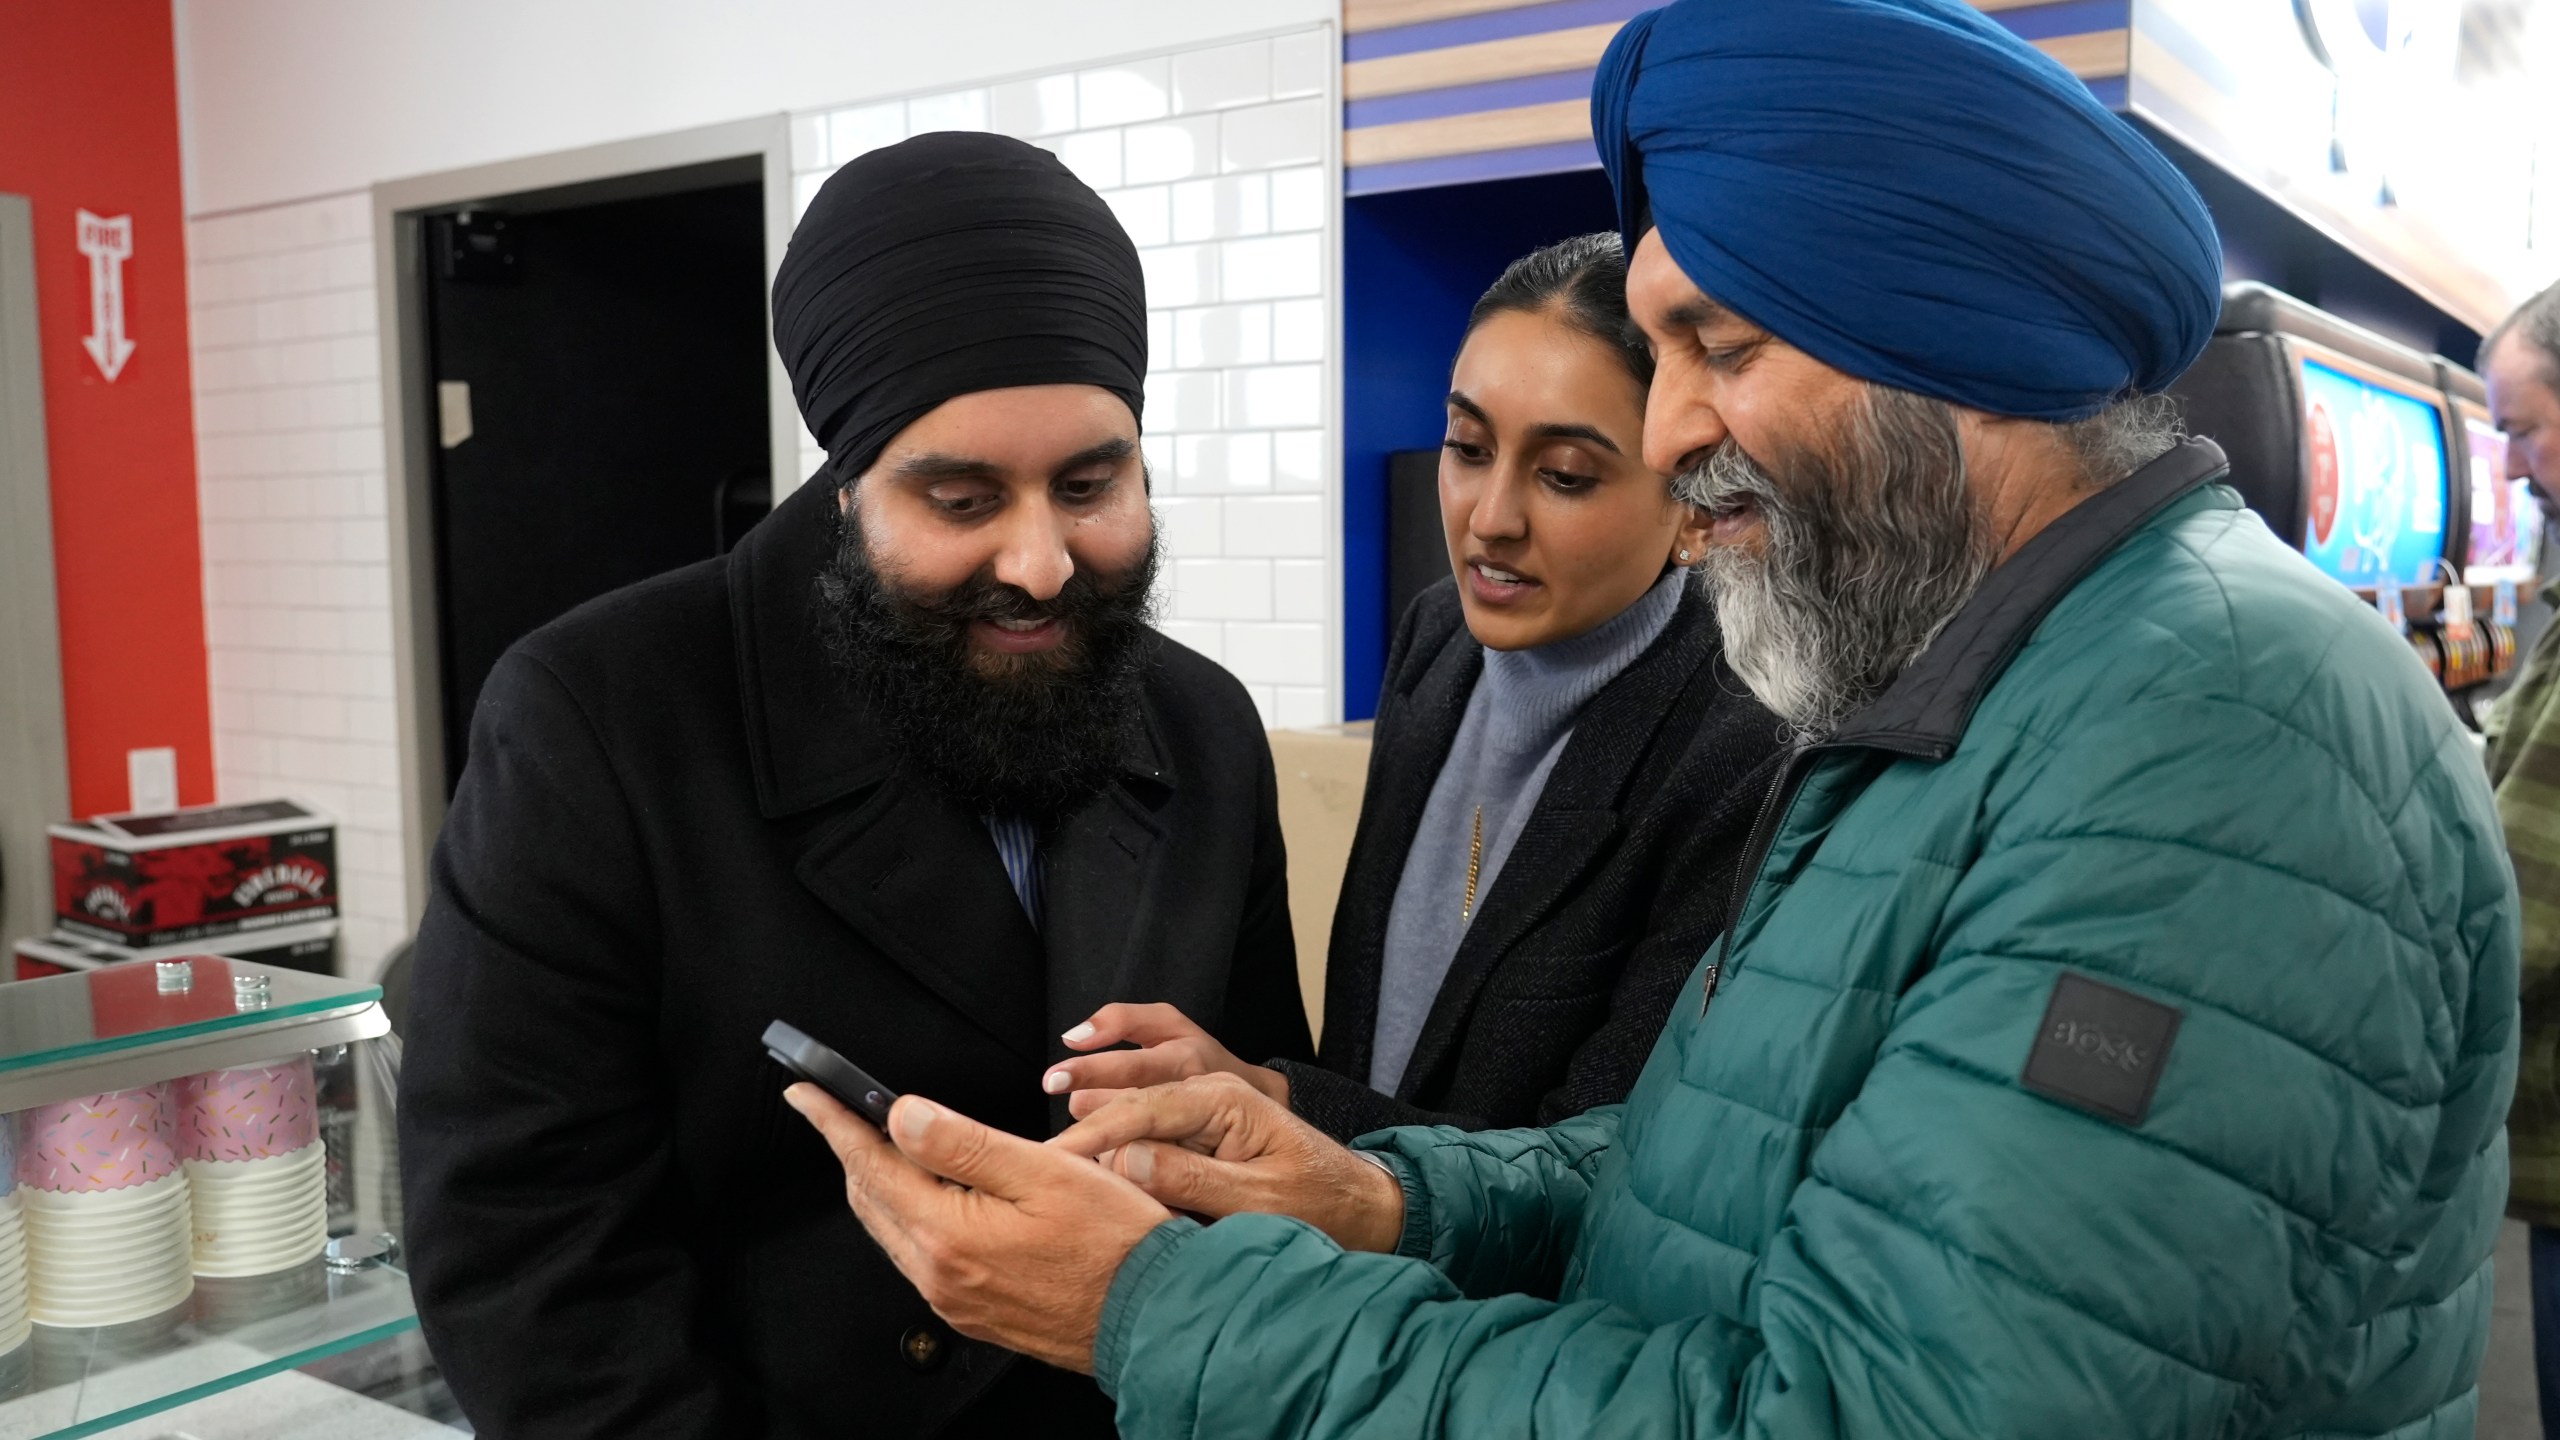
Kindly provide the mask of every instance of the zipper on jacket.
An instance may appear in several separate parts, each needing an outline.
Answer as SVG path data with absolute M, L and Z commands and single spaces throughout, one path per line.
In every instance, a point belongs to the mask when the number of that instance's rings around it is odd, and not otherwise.
M 1773 822 L 1795 789 L 1800 760 L 1826 747 L 1814 744 L 1789 751 L 1766 794 L 1749 835 L 1736 876 L 1715 960 L 1707 966 L 1702 979 L 1701 1017 L 1711 1003 L 1730 958 L 1733 934 L 1742 917 L 1743 908 L 1776 837 Z
M 1741 919 L 1744 905 L 1776 840 L 1775 829 L 1810 770 L 1803 762 L 1822 753 L 1866 749 L 1880 750 L 1898 757 L 1937 763 L 1948 759 L 1957 747 L 1947 742 L 1885 734 L 1859 733 L 1845 739 L 1836 737 L 1790 750 L 1764 799 L 1747 842 L 1715 959 L 1703 973 L 1701 1017 L 1730 969 L 1733 935 Z

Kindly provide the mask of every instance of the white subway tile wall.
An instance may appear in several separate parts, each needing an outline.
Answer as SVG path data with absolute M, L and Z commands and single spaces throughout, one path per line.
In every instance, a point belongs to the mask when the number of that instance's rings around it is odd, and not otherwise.
M 1340 383 L 1334 336 L 1330 98 L 1336 45 L 1328 28 L 1069 73 L 793 116 L 790 127 L 795 215 L 836 167 L 870 150 L 934 129 L 986 129 L 1037 141 L 1103 194 L 1141 249 L 1151 308 L 1145 427 L 1166 559 L 1162 630 L 1238 674 L 1269 724 L 1311 725 L 1337 720 L 1338 587 L 1327 534 L 1337 446 L 1326 396 Z M 341 818 L 346 971 L 368 976 L 405 933 L 403 824 L 395 715 L 377 302 L 368 196 L 355 194 L 191 221 L 191 286 L 208 626 L 219 797 L 287 794 L 327 807 Z M 803 474 L 823 460 L 804 434 Z
M 1098 190 L 1107 191 L 1122 184 L 1122 136 L 1117 129 L 1068 135 L 1059 139 L 1050 147 L 1077 176 Z
M 1132 126 L 1123 131 L 1123 183 L 1131 186 L 1183 180 L 1218 172 L 1218 135 L 1220 116 L 1172 118 L 1161 122 Z
M 1160 58 L 1084 71 L 1076 75 L 1081 128 L 1124 124 L 1161 118 L 1170 112 L 1170 59 Z
M 828 155 L 820 164 L 829 169 L 843 164 L 870 150 L 899 142 L 908 136 L 907 104 L 902 100 L 834 112 L 827 117 Z
M 1111 193 L 1106 200 L 1135 245 L 1160 247 L 1171 240 L 1169 188 L 1159 185 L 1119 190 Z
M 1308 99 L 1251 107 L 1224 118 L 1221 168 L 1229 173 L 1322 164 L 1329 139 L 1331 114 L 1320 100 Z
M 908 105 L 908 126 L 910 133 L 925 133 L 935 131 L 985 131 L 988 127 L 988 91 L 977 89 L 911 100 Z
M 1268 42 L 1247 43 L 1191 52 L 1173 57 L 1170 65 L 1174 107 L 1185 112 L 1202 112 L 1267 101 L 1272 95 L 1274 57 Z
M 343 968 L 367 976 L 405 932 L 401 796 L 397 744 L 370 201 L 361 194 L 199 219 L 190 223 L 190 284 L 207 624 L 218 797 L 228 801 L 282 794 L 314 804 L 338 816 Z
M 1267 233 L 1270 228 L 1270 189 L 1267 175 L 1255 174 L 1185 182 L 1172 186 L 1171 240 L 1185 243 Z
M 1329 95 L 1339 51 L 1331 29 L 1316 29 L 1278 37 L 1273 40 L 1273 98 L 1278 99 Z
M 1024 137 L 1053 135 L 1077 129 L 1077 83 L 1074 75 L 1057 75 L 997 85 L 989 90 L 991 125 L 998 132 Z

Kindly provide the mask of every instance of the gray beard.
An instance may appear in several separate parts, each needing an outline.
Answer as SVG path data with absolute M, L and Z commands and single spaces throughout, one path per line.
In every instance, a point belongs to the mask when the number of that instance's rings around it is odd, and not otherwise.
M 1743 496 L 1756 501 L 1767 532 L 1766 552 L 1757 556 L 1735 546 L 1710 546 L 1698 569 L 1715 604 L 1728 662 L 1759 700 L 1787 723 L 1797 744 L 1817 742 L 1884 691 L 1925 649 L 1982 582 L 1996 554 L 1970 494 L 1954 415 L 1944 403 L 1888 387 L 1869 386 L 1866 402 L 1829 455 L 1805 447 L 1777 457 L 1777 472 L 1765 471 L 1729 439 L 1674 483 L 1675 495 L 1710 512 Z

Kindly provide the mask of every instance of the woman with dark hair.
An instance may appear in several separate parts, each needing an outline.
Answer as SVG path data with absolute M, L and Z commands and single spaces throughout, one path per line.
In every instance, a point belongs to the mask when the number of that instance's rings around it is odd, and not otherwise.
M 1331 936 L 1324 1023 L 1316 1062 L 1244 1063 L 1170 1005 L 1111 1004 L 1064 1037 L 1071 1048 L 1140 1047 L 1079 1056 L 1051 1068 L 1043 1083 L 1084 1115 L 1118 1090 L 1219 1070 L 1237 1073 L 1338 1138 L 1405 1123 L 1483 1128 L 1543 1125 L 1625 1097 L 1692 968 L 1726 924 L 1737 864 L 1783 730 L 1726 666 L 1711 607 L 1689 576 L 1708 524 L 1641 460 L 1650 359 L 1628 323 L 1619 237 L 1598 233 L 1558 243 L 1514 262 L 1476 304 L 1453 370 L 1438 488 L 1453 577 L 1420 595 L 1400 622 L 1381 695 L 1365 797 Z

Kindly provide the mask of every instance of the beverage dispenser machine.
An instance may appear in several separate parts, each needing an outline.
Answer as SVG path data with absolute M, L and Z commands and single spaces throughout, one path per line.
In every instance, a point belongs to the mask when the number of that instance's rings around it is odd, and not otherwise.
M 2484 493 L 2477 462 L 2490 431 L 2475 377 L 2258 283 L 2229 286 L 2216 334 L 2196 364 L 2172 388 L 2192 432 L 2218 441 L 2231 461 L 2231 482 L 2277 534 L 2301 551 L 2314 568 L 2378 606 L 2407 636 L 2417 656 L 2467 714 L 2464 693 L 2506 673 L 2514 664 L 2513 567 L 2524 544 L 2510 495 L 2501 503 L 2502 470 Z

